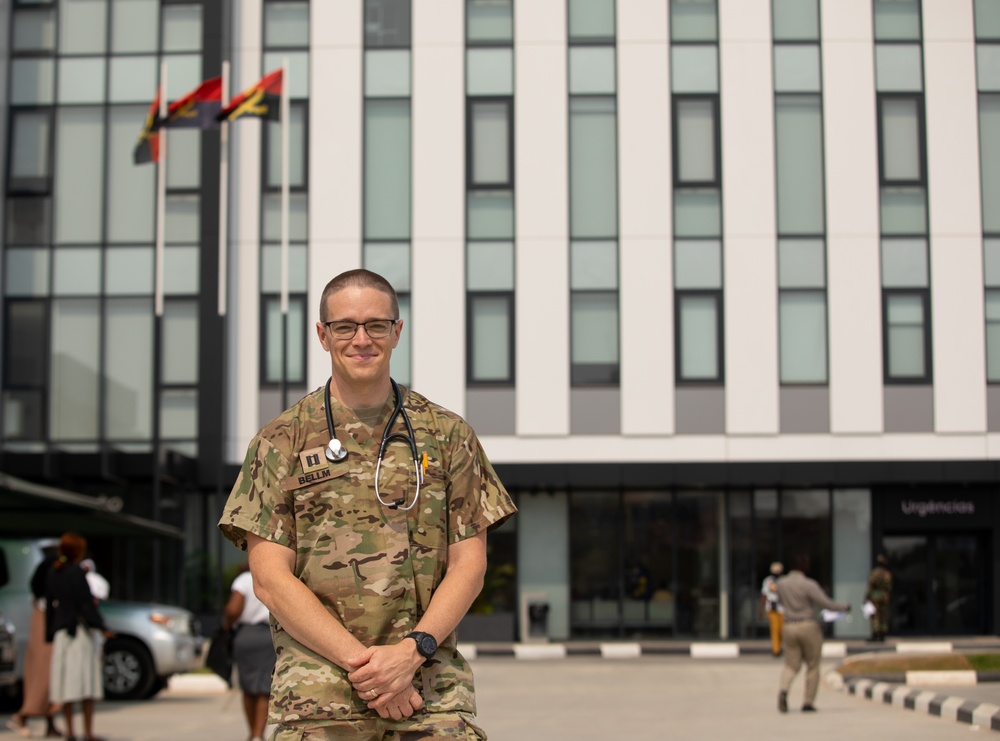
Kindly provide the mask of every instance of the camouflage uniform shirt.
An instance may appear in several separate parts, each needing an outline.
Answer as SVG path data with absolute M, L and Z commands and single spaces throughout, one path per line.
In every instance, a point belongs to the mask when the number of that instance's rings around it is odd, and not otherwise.
M 360 422 L 354 412 L 331 399 L 336 432 L 348 452 L 347 459 L 330 464 L 323 453 L 329 440 L 321 387 L 262 428 L 252 441 L 218 527 L 229 540 L 245 550 L 247 532 L 296 551 L 294 573 L 364 646 L 394 644 L 414 629 L 445 574 L 449 546 L 501 523 L 517 511 L 470 427 L 461 417 L 402 387 L 404 409 L 411 422 L 418 451 L 418 466 L 426 466 L 417 504 L 407 511 L 385 507 L 376 499 L 374 484 L 379 444 L 396 399 L 391 395 L 372 429 Z M 346 671 L 294 640 L 272 617 L 271 624 L 277 660 L 272 681 L 270 722 L 323 721 L 378 717 L 352 689 Z M 457 711 L 476 713 L 471 667 L 457 650 L 455 633 L 442 641 L 430 666 L 418 669 L 413 684 L 424 700 L 426 712 Z M 416 485 L 412 456 L 406 442 L 391 442 L 379 470 L 379 490 L 384 501 L 412 501 Z M 392 433 L 406 431 L 401 415 L 393 423 Z

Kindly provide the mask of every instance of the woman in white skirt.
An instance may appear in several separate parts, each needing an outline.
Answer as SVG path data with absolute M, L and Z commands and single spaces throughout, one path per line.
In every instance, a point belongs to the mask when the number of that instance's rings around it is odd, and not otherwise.
M 101 741 L 93 735 L 93 719 L 94 701 L 103 698 L 102 670 L 103 666 L 103 640 L 113 634 L 107 629 L 89 588 L 85 573 L 80 564 L 86 553 L 87 543 L 83 537 L 75 533 L 66 533 L 61 537 L 58 550 L 59 556 L 49 573 L 46 585 L 46 638 L 53 646 L 50 680 L 50 701 L 62 706 L 66 727 L 67 739 L 75 741 L 73 717 L 75 703 L 80 702 L 83 712 L 84 734 L 79 741 Z

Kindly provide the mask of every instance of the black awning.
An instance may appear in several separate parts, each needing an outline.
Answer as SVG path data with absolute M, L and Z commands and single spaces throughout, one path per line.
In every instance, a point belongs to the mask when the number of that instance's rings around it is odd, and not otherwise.
M 104 496 L 93 497 L 54 487 L 37 484 L 0 472 L 0 537 L 50 537 L 55 533 L 74 531 L 86 536 L 155 537 L 173 539 L 184 539 L 184 533 L 176 527 L 133 515 L 120 512 L 122 504 L 120 498 Z

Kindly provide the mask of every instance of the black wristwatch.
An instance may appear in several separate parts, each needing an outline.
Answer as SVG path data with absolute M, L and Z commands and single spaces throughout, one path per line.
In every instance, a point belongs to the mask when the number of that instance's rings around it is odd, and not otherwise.
M 438 646 L 436 639 L 430 634 L 425 632 L 415 631 L 405 636 L 405 638 L 411 638 L 415 640 L 418 653 L 425 659 L 423 666 L 429 666 Z

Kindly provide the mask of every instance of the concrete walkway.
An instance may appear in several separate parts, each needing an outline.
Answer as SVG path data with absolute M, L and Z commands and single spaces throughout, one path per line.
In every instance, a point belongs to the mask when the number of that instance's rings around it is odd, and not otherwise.
M 940 741 L 969 737 L 970 731 L 996 738 L 988 729 L 867 699 L 823 684 L 817 700 L 818 713 L 799 713 L 804 678 L 800 675 L 791 689 L 789 714 L 778 714 L 775 704 L 781 662 L 770 657 L 706 658 L 667 654 L 637 656 L 570 656 L 561 660 L 480 656 L 472 661 L 477 681 L 480 723 L 493 741 L 629 740 L 750 738 L 807 738 L 813 741 L 871 738 Z M 110 741 L 246 741 L 240 697 L 212 675 L 198 674 L 172 678 L 169 688 L 151 700 L 132 703 L 103 702 L 98 704 L 95 732 Z M 840 659 L 826 659 L 822 668 L 825 674 L 836 667 Z M 17 735 L 3 731 L 3 740 L 20 741 Z

